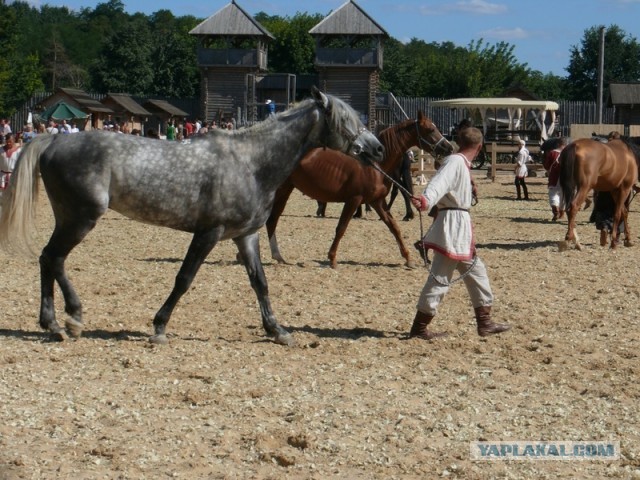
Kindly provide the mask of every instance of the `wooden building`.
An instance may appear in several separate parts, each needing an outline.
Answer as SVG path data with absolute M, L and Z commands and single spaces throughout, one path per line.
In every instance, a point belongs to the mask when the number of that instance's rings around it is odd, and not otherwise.
M 319 88 L 344 100 L 360 113 L 363 121 L 372 131 L 376 131 L 376 94 L 379 88 L 380 73 L 383 67 L 383 42 L 388 36 L 387 32 L 374 20 L 353 0 L 349 0 L 336 10 L 326 17 L 309 32 L 316 41 L 315 65 L 319 75 Z
M 129 95 L 118 93 L 111 93 L 101 100 L 101 103 L 113 111 L 112 119 L 120 125 L 126 124 L 129 131 L 136 129 L 143 131 L 145 123 L 149 121 L 153 114 L 137 102 Z
M 254 83 L 255 77 L 267 71 L 268 44 L 275 38 L 263 26 L 241 8 L 236 2 L 232 0 L 230 3 L 191 30 L 190 34 L 198 37 L 199 43 L 197 57 L 201 75 L 201 90 L 200 94 L 202 119 L 208 122 L 222 118 L 236 117 L 239 111 L 245 111 L 244 115 L 253 116 L 257 114 L 258 98 L 251 98 L 247 92 L 255 92 L 255 88 L 249 88 L 249 82 Z M 253 111 L 246 113 L 247 109 Z
M 145 124 L 149 128 L 155 129 L 161 135 L 166 135 L 166 128 L 169 121 L 174 121 L 176 127 L 183 125 L 188 113 L 182 110 L 165 100 L 148 99 L 142 106 L 150 113 L 150 116 Z
M 618 124 L 622 124 L 626 127 L 640 125 L 640 82 L 632 83 L 611 83 L 609 86 L 609 91 L 608 106 L 615 107 L 615 115 L 614 123 Z
M 113 110 L 82 90 L 73 88 L 58 88 L 52 95 L 41 101 L 40 105 L 43 110 L 61 101 L 63 101 L 80 110 L 90 115 L 87 119 L 85 125 L 77 125 L 80 130 L 100 129 L 103 125 L 103 121 L 113 114 Z

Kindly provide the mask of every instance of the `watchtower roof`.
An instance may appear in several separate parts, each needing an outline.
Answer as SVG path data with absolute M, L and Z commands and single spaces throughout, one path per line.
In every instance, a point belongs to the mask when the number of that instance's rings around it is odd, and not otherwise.
M 222 36 L 234 36 L 267 37 L 271 39 L 276 39 L 273 35 L 234 1 L 231 2 L 192 29 L 189 33 L 193 35 Z
M 358 35 L 381 36 L 388 37 L 388 33 L 353 0 L 349 0 L 336 10 L 330 14 L 308 32 L 312 35 Z

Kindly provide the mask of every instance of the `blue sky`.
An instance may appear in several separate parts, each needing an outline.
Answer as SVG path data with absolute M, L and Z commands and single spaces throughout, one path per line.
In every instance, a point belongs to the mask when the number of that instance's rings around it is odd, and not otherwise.
M 467 46 L 471 40 L 483 39 L 491 44 L 504 40 L 515 46 L 514 52 L 518 60 L 541 72 L 565 76 L 571 47 L 580 45 L 585 30 L 591 27 L 617 25 L 629 35 L 637 39 L 640 35 L 640 0 L 408 0 L 356 0 L 357 4 L 393 37 L 401 41 L 417 38 L 429 42 L 451 41 L 459 46 Z M 251 16 L 261 11 L 271 15 L 292 16 L 299 12 L 327 14 L 341 6 L 347 0 L 235 0 Z M 128 13 L 139 12 L 149 14 L 166 8 L 177 16 L 190 15 L 205 19 L 228 4 L 230 0 L 210 1 L 204 0 L 122 0 Z M 66 6 L 74 10 L 84 7 L 94 8 L 100 2 L 85 0 L 36 1 L 29 2 L 37 6 L 46 3 L 56 6 Z

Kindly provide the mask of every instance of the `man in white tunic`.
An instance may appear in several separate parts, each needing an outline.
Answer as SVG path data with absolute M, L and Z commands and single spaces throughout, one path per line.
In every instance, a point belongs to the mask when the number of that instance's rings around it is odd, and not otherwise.
M 450 286 L 456 269 L 462 278 L 467 288 L 475 311 L 478 335 L 483 336 L 500 333 L 509 329 L 509 325 L 491 322 L 491 307 L 494 300 L 485 266 L 476 253 L 473 229 L 469 212 L 472 199 L 472 186 L 470 172 L 471 162 L 479 152 L 483 143 L 482 132 L 475 128 L 466 128 L 459 133 L 459 152 L 451 155 L 446 158 L 420 197 L 412 197 L 412 204 L 421 211 L 427 211 L 433 206 L 438 206 L 438 213 L 430 230 L 423 240 L 426 247 L 434 250 L 434 254 L 430 274 L 422 290 L 417 306 L 417 311 L 409 337 L 430 340 L 447 334 L 431 332 L 428 328 Z

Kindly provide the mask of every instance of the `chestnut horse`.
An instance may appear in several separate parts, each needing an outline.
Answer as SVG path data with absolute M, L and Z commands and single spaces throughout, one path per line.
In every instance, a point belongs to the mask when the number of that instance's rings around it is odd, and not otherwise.
M 582 247 L 575 230 L 577 213 L 591 189 L 598 191 L 611 192 L 615 205 L 614 221 L 611 248 L 615 248 L 618 242 L 618 224 L 624 220 L 625 246 L 632 246 L 627 219 L 628 203 L 632 189 L 638 178 L 638 153 L 636 147 L 622 140 L 611 140 L 606 144 L 587 138 L 577 140 L 564 148 L 560 156 L 560 184 L 562 189 L 564 206 L 568 217 L 568 229 L 565 239 L 565 246 L 572 240 L 579 251 Z
M 336 230 L 336 234 L 328 254 L 331 267 L 336 268 L 336 258 L 338 246 L 356 209 L 363 203 L 371 205 L 394 236 L 405 260 L 405 265 L 410 268 L 414 267 L 408 250 L 404 244 L 398 225 L 387 209 L 386 197 L 390 191 L 391 181 L 375 168 L 362 165 L 337 151 L 325 149 L 314 149 L 305 156 L 290 176 L 278 189 L 271 214 L 266 224 L 273 259 L 281 263 L 286 263 L 279 250 L 275 232 L 278 221 L 294 188 L 299 189 L 303 194 L 322 202 L 343 202 L 344 206 Z M 419 111 L 417 120 L 410 119 L 379 132 L 378 138 L 385 148 L 385 158 L 380 164 L 381 171 L 389 175 L 400 166 L 404 152 L 414 145 L 434 153 L 451 153 L 454 149 L 429 118 Z

